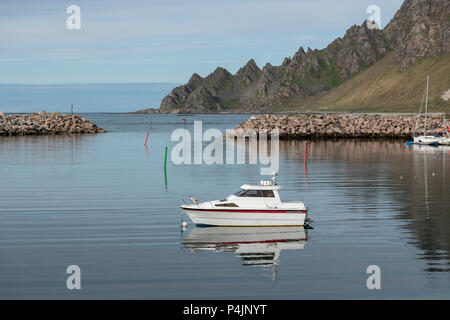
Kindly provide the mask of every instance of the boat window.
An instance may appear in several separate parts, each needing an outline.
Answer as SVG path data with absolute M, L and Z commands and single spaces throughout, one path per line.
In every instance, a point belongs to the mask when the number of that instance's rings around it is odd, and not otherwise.
M 214 206 L 219 207 L 237 207 L 239 206 L 234 203 L 226 203 L 224 204 L 217 204 Z
M 242 190 L 234 194 L 235 196 L 240 197 L 274 197 L 274 194 L 272 190 Z
M 272 190 L 261 190 L 261 191 L 263 195 L 261 196 L 266 197 L 274 197 L 274 194 Z
M 241 193 L 240 197 L 262 197 L 259 194 L 258 190 L 246 190 L 242 195 Z

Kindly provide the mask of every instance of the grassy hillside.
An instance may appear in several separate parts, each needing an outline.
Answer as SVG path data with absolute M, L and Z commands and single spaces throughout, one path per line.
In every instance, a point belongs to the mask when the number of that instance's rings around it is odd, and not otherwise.
M 308 110 L 337 111 L 372 112 L 418 112 L 423 96 L 426 84 L 426 76 L 430 74 L 429 112 L 445 112 L 450 113 L 450 101 L 445 102 L 439 98 L 441 93 L 450 88 L 450 55 L 443 57 L 432 57 L 424 59 L 411 67 L 403 73 L 394 60 L 393 51 L 375 64 L 336 88 L 322 95 L 311 98 L 305 101 L 291 100 L 282 111 L 295 110 L 301 111 Z

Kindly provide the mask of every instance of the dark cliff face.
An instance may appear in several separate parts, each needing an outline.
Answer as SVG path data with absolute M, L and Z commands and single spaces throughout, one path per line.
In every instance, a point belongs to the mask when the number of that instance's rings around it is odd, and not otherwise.
M 450 0 L 406 0 L 403 4 L 400 9 L 384 30 L 385 36 L 391 45 L 396 48 L 396 58 L 403 71 L 421 59 L 431 56 L 442 56 L 450 53 Z
M 323 50 L 305 50 L 301 47 L 293 56 L 285 59 L 281 66 L 273 66 L 267 63 L 261 70 L 252 59 L 234 75 L 222 68 L 218 68 L 204 79 L 195 73 L 187 84 L 176 88 L 161 101 L 161 112 L 218 112 L 230 110 L 251 111 L 262 111 L 266 108 L 280 106 L 291 98 L 302 99 L 322 93 L 338 86 L 353 76 L 369 67 L 385 56 L 389 51 L 394 50 L 398 64 L 403 70 L 425 57 L 445 55 L 450 52 L 449 34 L 450 30 L 450 0 L 406 0 L 393 19 L 384 30 L 372 28 L 365 22 L 360 26 L 355 25 L 350 28 L 343 37 L 335 40 Z

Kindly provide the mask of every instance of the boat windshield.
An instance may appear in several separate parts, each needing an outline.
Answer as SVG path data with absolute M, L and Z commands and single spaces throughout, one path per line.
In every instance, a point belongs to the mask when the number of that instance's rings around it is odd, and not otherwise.
M 240 190 L 237 192 L 233 194 L 238 197 L 239 197 L 243 195 L 246 191 L 247 190 Z
M 272 190 L 241 190 L 233 194 L 238 197 L 269 197 L 273 198 L 274 196 L 274 194 Z

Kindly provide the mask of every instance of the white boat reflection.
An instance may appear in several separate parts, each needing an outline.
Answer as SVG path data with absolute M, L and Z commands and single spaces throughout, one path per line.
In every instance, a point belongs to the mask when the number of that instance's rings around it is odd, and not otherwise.
M 433 153 L 440 151 L 440 147 L 437 145 L 422 145 L 414 144 L 413 146 L 413 150 L 416 151 L 426 152 Z
M 302 225 L 297 227 L 206 227 L 202 228 L 196 227 L 182 240 L 182 248 L 195 252 L 202 250 L 212 250 L 218 252 L 234 252 L 242 261 L 242 265 L 249 266 L 273 267 L 278 265 L 280 254 L 282 250 L 295 250 L 304 249 L 307 239 L 307 233 Z
M 429 145 L 412 145 L 414 153 L 421 154 L 434 154 L 436 155 L 441 154 L 445 155 L 449 153 L 450 151 L 450 146 L 444 145 L 439 145 L 435 146 Z

